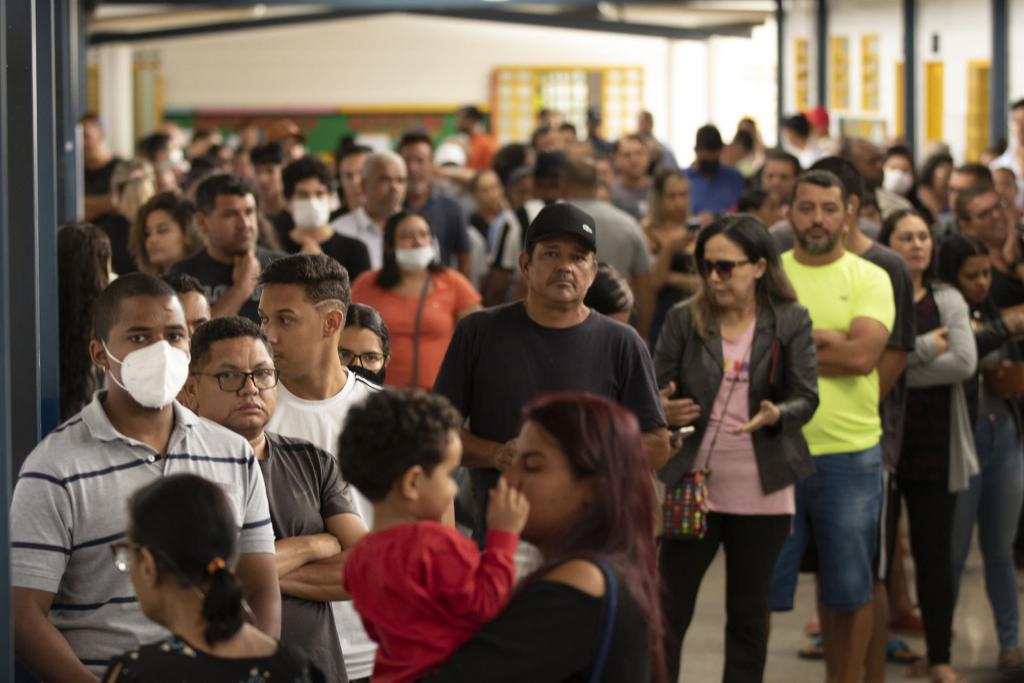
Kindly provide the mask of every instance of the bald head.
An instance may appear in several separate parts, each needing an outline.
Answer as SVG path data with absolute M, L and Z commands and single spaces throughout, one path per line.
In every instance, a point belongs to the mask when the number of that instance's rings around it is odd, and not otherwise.
M 364 162 L 362 172 L 366 211 L 377 220 L 385 219 L 400 209 L 405 199 L 407 179 L 406 165 L 401 156 L 392 152 L 377 152 L 369 155 Z
M 561 172 L 561 182 L 564 195 L 566 199 L 577 198 L 588 198 L 596 196 L 599 188 L 599 175 L 596 165 L 592 160 L 580 158 L 567 161 Z
M 881 186 L 883 178 L 883 156 L 881 150 L 868 140 L 861 138 L 849 138 L 844 143 L 840 152 L 840 156 L 853 164 L 857 171 L 863 178 L 868 189 L 872 191 Z

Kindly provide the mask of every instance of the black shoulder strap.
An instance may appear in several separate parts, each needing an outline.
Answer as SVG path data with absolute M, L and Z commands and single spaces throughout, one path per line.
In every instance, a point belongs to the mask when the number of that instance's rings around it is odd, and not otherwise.
M 601 643 L 591 671 L 590 683 L 599 683 L 603 676 L 605 665 L 608 657 L 612 642 L 618 608 L 618 588 L 616 576 L 609 564 L 605 560 L 600 559 L 596 561 L 604 576 L 606 584 L 606 609 L 603 632 Z

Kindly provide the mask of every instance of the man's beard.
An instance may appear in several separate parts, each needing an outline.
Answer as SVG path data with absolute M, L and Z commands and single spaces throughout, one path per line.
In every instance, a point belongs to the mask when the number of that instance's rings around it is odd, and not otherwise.
M 794 227 L 793 232 L 796 240 L 803 250 L 812 255 L 819 255 L 829 253 L 834 249 L 842 234 L 842 231 L 835 233 L 830 232 L 822 226 L 818 225 L 813 225 L 805 231 L 799 231 Z M 813 242 L 807 238 L 807 234 L 816 227 L 824 231 L 828 237 L 826 241 L 822 243 Z

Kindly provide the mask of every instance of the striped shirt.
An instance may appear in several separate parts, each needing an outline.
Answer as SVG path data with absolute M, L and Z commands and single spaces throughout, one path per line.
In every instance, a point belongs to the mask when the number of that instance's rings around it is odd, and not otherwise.
M 164 458 L 147 445 L 116 432 L 103 407 L 105 392 L 98 392 L 91 403 L 41 441 L 25 461 L 14 490 L 11 512 L 12 586 L 54 593 L 49 618 L 85 665 L 96 674 L 102 673 L 111 657 L 167 636 L 168 632 L 142 615 L 129 576 L 115 571 L 109 546 L 124 537 L 127 524 L 127 500 L 134 491 L 164 476 L 183 473 L 200 475 L 223 486 L 240 527 L 239 554 L 274 553 L 274 540 L 264 482 L 250 445 L 240 436 L 193 413 L 174 402 L 175 423 Z

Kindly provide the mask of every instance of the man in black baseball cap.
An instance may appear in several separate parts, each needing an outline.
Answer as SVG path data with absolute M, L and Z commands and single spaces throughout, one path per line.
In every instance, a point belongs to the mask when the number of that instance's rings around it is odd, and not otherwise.
M 525 241 L 526 253 L 530 253 L 534 245 L 540 241 L 563 235 L 575 236 L 592 252 L 596 252 L 596 225 L 592 216 L 578 207 L 566 202 L 558 202 L 547 206 L 539 213 L 528 227 Z
M 732 208 L 745 188 L 745 179 L 739 171 L 731 166 L 723 165 L 720 160 L 724 144 L 719 130 L 713 125 L 708 124 L 697 130 L 695 147 L 696 163 L 685 171 L 689 182 L 691 210 L 705 225 L 718 216 Z
M 488 493 L 501 473 L 516 458 L 516 439 L 523 406 L 536 395 L 556 391 L 588 391 L 616 401 L 634 412 L 645 435 L 645 450 L 651 468 L 659 468 L 669 457 L 669 442 L 650 355 L 636 329 L 590 310 L 583 299 L 597 275 L 597 226 L 590 214 L 571 204 L 561 202 L 547 205 L 529 225 L 519 263 L 526 299 L 470 314 L 459 322 L 436 380 L 434 390 L 449 399 L 468 420 L 469 427 L 461 432 L 464 465 L 470 469 L 476 514 L 475 527 L 477 538 L 482 539 Z

